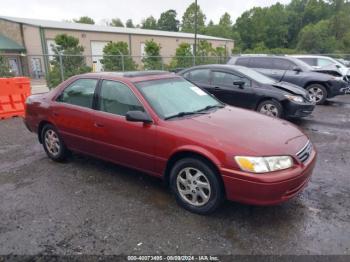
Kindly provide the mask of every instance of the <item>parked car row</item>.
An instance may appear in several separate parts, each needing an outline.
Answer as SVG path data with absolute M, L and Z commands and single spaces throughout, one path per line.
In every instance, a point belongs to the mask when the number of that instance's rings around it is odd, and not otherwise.
M 339 77 L 332 75 L 326 70 L 322 72 L 311 67 L 311 66 L 295 57 L 283 56 L 245 55 L 247 56 L 238 56 L 232 57 L 227 64 L 244 66 L 255 70 L 278 81 L 288 82 L 294 84 L 307 90 L 312 100 L 317 104 L 323 104 L 326 100 L 326 99 L 345 94 L 346 89 L 349 87 L 349 82 L 344 81 L 343 77 Z
M 311 114 L 314 108 L 315 104 L 309 94 L 303 89 L 293 84 L 273 79 L 247 67 L 228 65 L 206 65 L 193 67 L 179 72 L 178 74 L 182 76 L 196 85 L 204 89 L 213 95 L 221 101 L 227 104 L 257 111 L 264 114 L 275 117 L 282 117 L 286 118 L 299 117 L 303 117 Z
M 30 131 L 37 133 L 38 139 L 50 159 L 63 162 L 72 152 L 79 152 L 139 170 L 160 178 L 169 185 L 177 201 L 183 207 L 198 214 L 207 214 L 217 209 L 224 199 L 257 205 L 271 205 L 283 202 L 296 196 L 307 185 L 316 162 L 316 151 L 306 134 L 289 122 L 250 111 L 227 105 L 194 84 L 198 80 L 204 77 L 208 80 L 206 90 L 212 91 L 223 100 L 234 101 L 245 106 L 253 104 L 273 115 L 284 113 L 293 115 L 309 113 L 314 106 L 304 90 L 293 85 L 275 81 L 247 68 L 227 66 L 212 66 L 191 69 L 182 73 L 191 81 L 172 73 L 164 72 L 101 73 L 92 73 L 75 76 L 67 80 L 48 93 L 30 96 L 26 102 L 25 124 Z M 278 108 L 277 104 L 262 103 L 260 99 L 265 96 L 271 96 L 284 106 L 283 111 L 275 111 L 271 106 Z M 232 87 L 238 89 L 237 96 L 226 91 Z M 222 90 L 214 90 L 217 85 Z M 250 96 L 253 91 L 256 95 Z

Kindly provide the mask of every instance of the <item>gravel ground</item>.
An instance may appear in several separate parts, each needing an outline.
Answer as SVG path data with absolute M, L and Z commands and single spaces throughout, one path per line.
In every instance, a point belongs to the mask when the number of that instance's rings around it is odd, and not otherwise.
M 286 203 L 271 207 L 257 207 L 227 202 L 212 216 L 201 216 L 190 213 L 177 206 L 174 199 L 160 181 L 135 171 L 81 155 L 75 155 L 66 163 L 62 164 L 53 162 L 47 158 L 35 135 L 27 131 L 20 118 L 0 121 L 0 254 L 34 255 L 39 254 L 63 254 L 67 255 L 82 254 L 94 255 L 135 254 L 298 254 L 350 254 L 350 96 L 333 99 L 323 106 L 318 106 L 312 117 L 294 122 L 307 132 L 318 149 L 319 159 L 309 186 L 297 197 Z

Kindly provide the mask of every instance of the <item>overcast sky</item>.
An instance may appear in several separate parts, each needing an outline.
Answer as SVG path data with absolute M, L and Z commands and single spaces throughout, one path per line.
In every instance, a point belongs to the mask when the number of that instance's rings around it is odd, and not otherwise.
M 185 10 L 194 0 L 100 0 L 5 0 L 0 0 L 0 15 L 55 20 L 71 19 L 86 15 L 92 17 L 96 23 L 101 23 L 101 19 L 110 19 L 116 17 L 120 17 L 124 23 L 128 18 L 132 18 L 135 24 L 140 23 L 143 18 L 152 15 L 158 18 L 161 12 L 170 9 L 175 9 L 178 13 L 178 19 L 180 20 Z M 255 6 L 268 6 L 278 2 L 285 4 L 290 2 L 290 0 L 199 0 L 197 1 L 207 17 L 207 23 L 211 18 L 214 22 L 218 22 L 220 17 L 224 12 L 228 12 L 234 21 L 243 12 Z

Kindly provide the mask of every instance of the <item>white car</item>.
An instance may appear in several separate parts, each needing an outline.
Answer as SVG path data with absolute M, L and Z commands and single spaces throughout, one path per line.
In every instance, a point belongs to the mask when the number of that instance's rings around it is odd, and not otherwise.
M 321 70 L 319 69 L 326 70 L 336 70 L 343 76 L 345 80 L 349 82 L 350 80 L 350 68 L 349 68 L 344 64 L 340 62 L 340 61 L 330 57 L 325 56 L 307 55 L 294 55 L 292 56 L 308 64 L 317 70 Z

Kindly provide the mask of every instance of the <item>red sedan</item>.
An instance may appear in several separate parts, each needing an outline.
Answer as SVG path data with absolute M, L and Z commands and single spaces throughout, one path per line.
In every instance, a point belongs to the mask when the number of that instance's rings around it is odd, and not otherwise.
M 180 77 L 173 74 L 162 72 L 131 72 L 129 73 L 93 73 L 76 76 L 64 82 L 49 93 L 30 96 L 27 101 L 25 123 L 29 130 L 36 133 L 49 158 L 58 161 L 64 160 L 71 151 L 78 152 L 130 167 L 164 179 L 170 186 L 179 204 L 190 211 L 202 214 L 206 214 L 215 210 L 225 198 L 234 201 L 259 205 L 277 204 L 295 196 L 304 188 L 310 178 L 316 159 L 316 152 L 307 136 L 296 127 L 288 122 L 246 110 L 225 105 L 206 92 Z

